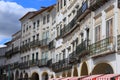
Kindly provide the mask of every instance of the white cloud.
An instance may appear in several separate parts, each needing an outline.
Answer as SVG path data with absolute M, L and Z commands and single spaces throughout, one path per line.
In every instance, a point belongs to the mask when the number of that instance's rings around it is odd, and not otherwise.
M 29 11 L 34 11 L 37 9 L 31 8 L 25 8 L 15 2 L 12 2 L 0 0 L 0 36 L 4 36 L 9 37 L 13 34 L 19 30 L 20 30 L 21 26 L 20 25 L 19 19 Z M 0 38 L 1 41 L 3 38 Z
M 0 49 L 2 47 L 6 47 L 6 45 L 0 45 Z

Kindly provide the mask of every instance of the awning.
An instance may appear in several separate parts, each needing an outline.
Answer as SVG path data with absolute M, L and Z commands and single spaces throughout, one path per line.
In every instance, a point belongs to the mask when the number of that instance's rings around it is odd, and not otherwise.
M 101 74 L 97 75 L 93 75 L 80 79 L 83 80 L 96 80 L 96 78 L 102 76 L 104 74 Z
M 107 74 L 96 78 L 96 80 L 110 80 L 115 77 L 120 75 L 116 74 Z M 116 79 L 117 79 L 117 78 L 116 77 Z

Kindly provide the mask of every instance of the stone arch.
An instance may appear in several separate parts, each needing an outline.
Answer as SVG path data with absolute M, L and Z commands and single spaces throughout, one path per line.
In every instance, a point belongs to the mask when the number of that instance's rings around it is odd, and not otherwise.
M 62 77 L 66 77 L 66 73 L 64 71 L 62 74 Z
M 88 67 L 86 62 L 83 62 L 81 68 L 81 76 L 86 75 L 88 75 Z
M 23 73 L 21 71 L 20 76 L 21 80 L 23 77 Z
M 10 80 L 14 80 L 14 74 L 12 72 L 10 75 Z
M 47 72 L 43 72 L 42 75 L 42 80 L 48 80 L 48 73 Z
M 73 76 L 78 76 L 78 72 L 77 67 L 74 67 Z
M 51 74 L 51 78 L 54 78 L 53 74 L 52 76 Z
M 67 77 L 71 77 L 71 71 L 68 71 L 67 73 Z
M 107 63 L 100 63 L 96 65 L 92 71 L 91 75 L 92 74 L 113 74 L 114 73 L 113 69 L 111 65 Z
M 61 78 L 58 76 L 56 76 L 56 78 Z
M 31 80 L 39 80 L 39 74 L 35 72 L 34 72 L 31 77 Z
M 15 80 L 18 80 L 19 78 L 19 72 L 20 71 L 16 70 L 15 75 Z
M 27 80 L 28 78 L 28 73 L 25 73 L 24 78 Z

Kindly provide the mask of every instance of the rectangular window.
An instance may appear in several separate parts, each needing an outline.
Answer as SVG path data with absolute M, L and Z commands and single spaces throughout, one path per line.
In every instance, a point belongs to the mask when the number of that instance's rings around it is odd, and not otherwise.
M 58 3 L 58 12 L 59 10 L 59 1 Z
M 34 21 L 33 25 L 33 29 L 35 29 L 36 23 Z
M 37 34 L 37 40 L 39 40 L 39 34 Z
M 66 6 L 66 0 L 64 0 L 64 6 Z
M 44 16 L 43 19 L 43 24 L 45 24 L 46 18 L 46 16 Z
M 61 10 L 62 8 L 62 2 L 63 4 L 62 0 L 61 1 Z
M 35 36 L 33 36 L 33 42 L 35 40 Z
M 65 49 L 61 52 L 63 52 L 63 59 L 65 59 Z
M 111 19 L 107 21 L 106 22 L 106 37 L 114 36 L 113 35 L 113 20 Z
M 50 19 L 50 15 L 48 13 L 47 18 L 47 23 L 48 23 Z
M 32 55 L 32 62 L 34 62 L 34 52 Z
M 46 34 L 46 38 L 49 38 L 49 31 L 47 31 Z
M 59 58 L 58 57 L 58 53 L 56 56 L 56 62 L 58 62 Z
M 83 42 L 84 38 L 83 40 L 83 35 L 85 34 L 81 33 L 80 36 L 81 34 L 81 42 Z
M 57 27 L 57 36 L 59 36 L 59 27 Z
M 61 60 L 61 52 L 59 55 L 59 60 Z
M 100 28 L 100 24 L 99 26 L 95 27 L 95 40 L 96 42 L 100 40 L 100 35 L 101 37 L 100 33 L 101 35 L 100 31 L 101 32 Z
M 37 21 L 37 27 L 39 27 L 39 23 L 40 23 L 38 19 Z
M 36 52 L 36 62 L 38 59 L 38 52 Z
M 27 61 L 29 61 L 29 55 L 27 55 Z

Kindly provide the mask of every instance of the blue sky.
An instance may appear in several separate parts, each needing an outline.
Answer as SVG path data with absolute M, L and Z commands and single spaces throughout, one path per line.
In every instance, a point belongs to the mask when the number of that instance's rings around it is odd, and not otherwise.
M 23 16 L 29 11 L 33 11 L 38 10 L 43 6 L 48 6 L 56 3 L 57 0 L 0 0 L 0 47 L 4 46 L 4 43 L 9 41 L 11 40 L 11 36 L 15 33 L 21 29 L 21 28 L 20 24 L 19 19 Z
M 10 0 L 8 1 L 16 2 L 24 7 L 29 8 L 34 8 L 38 10 L 38 8 L 39 10 L 41 6 L 48 6 L 56 3 L 56 0 Z

